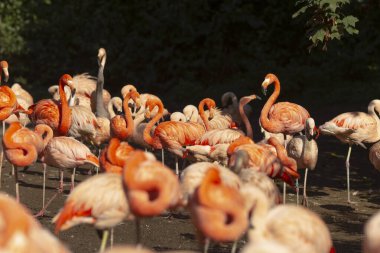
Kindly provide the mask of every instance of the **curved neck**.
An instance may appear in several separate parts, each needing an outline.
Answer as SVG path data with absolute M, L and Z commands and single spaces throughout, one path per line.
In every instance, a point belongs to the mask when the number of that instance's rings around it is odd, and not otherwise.
M 275 132 L 272 130 L 274 126 L 270 120 L 269 121 L 268 115 L 271 108 L 275 102 L 278 97 L 280 93 L 280 83 L 278 79 L 279 78 L 275 78 L 274 83 L 275 88 L 274 91 L 265 104 L 261 112 L 260 119 L 261 126 L 267 131 L 271 132 Z
M 104 68 L 103 61 L 99 66 L 97 82 L 96 91 L 96 116 L 100 117 L 109 118 L 110 118 L 110 116 L 104 106 L 103 96 L 104 78 Z M 104 63 L 105 65 L 105 60 Z
M 297 171 L 297 166 L 296 161 L 288 156 L 285 148 L 281 144 L 276 137 L 272 137 L 268 139 L 268 144 L 274 146 L 276 150 L 277 154 L 277 156 L 281 162 L 283 166 L 285 166 L 295 171 Z
M 205 115 L 204 106 L 207 104 L 205 103 L 209 101 L 212 99 L 203 99 L 200 103 L 198 107 L 198 110 L 202 120 L 205 126 L 207 131 L 211 130 L 210 127 L 208 118 L 206 114 Z M 209 113 L 211 108 L 210 109 L 209 105 L 208 107 Z
M 48 125 L 44 124 L 38 124 L 35 128 L 35 132 L 39 134 L 43 140 L 44 146 L 45 148 L 48 143 L 53 137 L 53 131 Z
M 71 110 L 67 101 L 67 99 L 64 88 L 65 86 L 64 82 L 61 80 L 60 79 L 59 87 L 59 91 L 61 104 L 60 109 L 61 109 L 60 114 L 60 122 L 58 128 L 58 130 L 59 134 L 65 136 L 67 133 L 70 127 L 71 121 Z
M 151 103 L 152 106 L 150 107 L 147 103 L 146 106 L 149 111 L 151 107 L 153 110 L 156 105 L 158 108 L 158 113 L 149 121 L 144 130 L 143 135 L 144 141 L 154 148 L 159 149 L 163 148 L 162 147 L 161 143 L 156 141 L 160 141 L 157 138 L 153 139 L 150 133 L 152 128 L 161 118 L 164 110 L 162 102 L 157 99 L 153 99 Z
M 108 102 L 107 109 L 110 116 L 110 120 L 111 119 L 116 116 L 116 114 L 113 107 L 114 106 L 114 102 L 111 100 L 109 104 Z
M 246 129 L 246 133 L 249 138 L 253 139 L 253 130 L 250 122 L 248 118 L 245 113 L 244 108 L 244 107 L 249 101 L 246 102 L 241 100 L 239 103 L 239 112 Z
M 128 137 L 132 135 L 134 130 L 134 124 L 131 112 L 128 103 L 131 97 L 131 93 L 128 93 L 125 97 L 123 101 L 123 107 L 125 115 L 125 120 L 127 125 L 126 129 L 126 133 Z

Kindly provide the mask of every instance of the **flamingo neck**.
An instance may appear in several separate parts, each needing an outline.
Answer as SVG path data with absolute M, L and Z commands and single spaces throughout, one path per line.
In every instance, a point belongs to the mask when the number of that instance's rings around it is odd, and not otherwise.
M 277 156 L 281 162 L 283 166 L 285 166 L 292 169 L 292 170 L 297 171 L 296 161 L 288 156 L 287 153 L 286 149 L 281 144 L 276 137 L 272 137 L 268 140 L 268 144 L 269 144 L 275 147 L 277 154 Z
M 154 148 L 157 149 L 162 149 L 162 144 L 159 139 L 160 138 L 153 138 L 150 133 L 152 128 L 161 118 L 163 114 L 164 110 L 162 102 L 158 100 L 153 100 L 153 106 L 150 108 L 154 108 L 156 105 L 158 108 L 158 112 L 147 124 L 144 130 L 143 135 L 144 141 Z M 148 111 L 149 109 L 148 105 L 146 105 L 148 107 Z
M 61 109 L 60 114 L 60 120 L 58 128 L 58 131 L 60 135 L 65 136 L 70 128 L 71 122 L 71 110 L 69 107 L 69 103 L 68 105 L 66 94 L 64 89 L 65 85 L 62 80 L 60 80 L 59 87 L 59 92 L 61 104 L 60 109 Z
M 247 137 L 253 139 L 253 131 L 252 126 L 246 114 L 245 115 L 244 107 L 247 103 L 240 102 L 238 107 L 240 115 L 245 126 L 246 130 Z
M 99 66 L 97 82 L 96 91 L 96 116 L 100 117 L 109 118 L 110 118 L 110 116 L 104 106 L 103 94 L 104 82 L 104 66 L 105 65 L 101 64 Z
M 200 103 L 198 107 L 199 114 L 204 124 L 207 131 L 211 130 L 208 118 L 206 114 L 205 115 L 204 106 L 205 106 L 207 101 L 209 100 L 207 99 L 203 99 Z M 210 111 L 210 107 L 208 107 L 209 112 Z
M 38 124 L 35 128 L 35 132 L 39 134 L 43 140 L 44 146 L 45 148 L 48 143 L 53 137 L 53 131 L 48 125 L 44 124 Z
M 280 93 L 280 83 L 277 77 L 276 77 L 274 81 L 274 85 L 275 87 L 274 91 L 265 104 L 261 112 L 260 119 L 261 126 L 267 131 L 270 132 L 275 132 L 274 127 L 275 129 L 275 125 L 269 120 L 268 115 L 271 108 L 276 101 Z
M 132 116 L 128 103 L 131 97 L 131 94 L 133 93 L 128 93 L 128 95 L 126 95 L 123 101 L 123 107 L 125 114 L 125 119 L 127 126 L 125 130 L 125 133 L 127 137 L 132 136 L 134 129 L 134 124 Z

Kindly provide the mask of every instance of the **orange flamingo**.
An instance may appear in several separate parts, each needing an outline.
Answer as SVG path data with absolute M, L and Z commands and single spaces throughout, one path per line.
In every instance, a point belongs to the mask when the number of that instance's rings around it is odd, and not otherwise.
M 117 173 L 121 174 L 124 164 L 126 160 L 129 156 L 132 151 L 135 149 L 126 142 L 120 142 L 120 140 L 116 138 L 112 138 L 110 141 L 108 146 L 103 149 L 100 156 L 100 161 L 99 159 L 101 169 L 108 172 Z
M 65 74 L 60 78 L 59 85 L 60 103 L 54 101 L 50 99 L 44 99 L 31 106 L 34 112 L 30 115 L 31 121 L 37 124 L 45 124 L 49 126 L 59 135 L 66 135 L 70 129 L 71 123 L 71 111 L 69 107 L 64 89 L 65 86 L 69 86 L 73 90 L 72 78 L 69 74 Z
M 37 159 L 39 154 L 43 151 L 44 147 L 44 141 L 42 137 L 42 133 L 39 127 L 37 126 L 34 132 L 24 127 L 18 122 L 13 122 L 10 126 L 5 133 L 3 137 L 3 148 L 5 151 L 5 155 L 7 159 L 12 165 L 16 167 L 15 171 L 16 198 L 18 202 L 20 199 L 19 189 L 18 172 L 17 167 L 25 167 L 35 163 Z
M 3 60 L 3 61 L 0 62 L 0 66 L 2 70 L 0 73 L 0 86 L 2 83 L 2 72 L 3 72 L 4 72 L 4 77 L 5 75 L 4 81 L 7 82 L 9 78 L 8 63 L 8 62 Z
M 259 145 L 254 143 L 250 138 L 246 137 L 242 137 L 237 140 L 230 145 L 227 151 L 228 154 L 231 155 L 235 152 L 242 150 L 246 151 L 249 156 L 249 163 L 244 167 L 251 167 L 266 174 L 271 177 L 276 177 L 280 178 L 289 185 L 293 185 L 293 177 L 298 179 L 299 175 L 297 172 L 296 161 L 293 159 L 288 157 L 284 148 L 278 141 L 277 139 L 273 137 L 268 140 L 269 145 Z M 233 158 L 229 162 L 233 164 L 234 163 Z M 276 152 L 273 152 L 273 147 L 270 146 L 274 146 Z
M 128 137 L 132 135 L 134 130 L 134 125 L 132 116 L 129 107 L 128 103 L 129 99 L 131 99 L 135 102 L 137 106 L 140 106 L 139 96 L 140 98 L 140 96 L 138 92 L 132 90 L 132 91 L 126 94 L 123 101 L 123 107 L 125 115 L 125 118 L 121 117 L 123 116 L 118 115 L 111 119 L 111 123 L 110 124 L 111 130 L 114 136 L 122 140 L 126 140 L 127 138 Z
M 71 180 L 71 192 L 74 188 L 75 167 L 76 168 L 85 164 L 91 164 L 99 168 L 99 162 L 97 157 L 93 155 L 87 146 L 75 139 L 71 137 L 60 136 L 58 137 L 53 137 L 53 131 L 49 126 L 45 125 L 41 125 L 41 132 L 42 130 L 45 137 L 45 142 L 46 144 L 40 159 L 44 166 L 44 176 L 46 173 L 46 164 L 58 168 L 60 171 L 60 182 L 58 192 L 50 199 L 45 206 L 44 195 L 43 196 L 43 205 L 42 210 L 35 216 L 43 216 L 46 210 L 50 203 L 54 200 L 57 195 L 63 191 L 63 169 L 73 169 Z M 45 189 L 45 181 L 44 179 L 43 189 Z
M 165 148 L 176 155 L 177 160 L 178 158 L 177 156 L 184 157 L 186 153 L 183 146 L 194 145 L 196 141 L 205 133 L 205 129 L 201 124 L 190 122 L 178 122 L 168 121 L 160 123 L 155 129 L 152 137 L 150 133 L 152 128 L 159 120 L 163 114 L 163 106 L 162 102 L 158 99 L 148 99 L 146 103 L 148 116 L 155 106 L 158 106 L 158 112 L 150 121 L 147 125 L 143 133 L 144 141 L 149 144 L 152 148 L 157 149 L 161 149 Z M 178 176 L 178 162 L 176 162 L 176 172 Z
M 196 226 L 205 237 L 217 241 L 225 242 L 238 240 L 246 230 L 248 226 L 248 214 L 245 208 L 244 200 L 239 191 L 232 187 L 227 186 L 222 183 L 222 180 L 218 169 L 211 166 L 207 171 L 200 185 L 195 192 L 191 201 L 191 208 L 193 220 Z M 207 244 L 206 248 L 205 252 L 207 252 Z
M 0 251 L 3 252 L 34 253 L 69 253 L 69 251 L 52 235 L 47 230 L 43 229 L 39 223 L 31 216 L 29 211 L 23 206 L 18 203 L 13 199 L 3 193 L 0 193 L 0 221 L 1 225 L 0 236 Z
M 348 143 L 349 147 L 346 159 L 347 185 L 348 202 L 351 203 L 350 188 L 350 165 L 349 161 L 353 144 L 359 145 L 366 149 L 364 143 L 373 143 L 380 140 L 380 120 L 376 113 L 380 113 L 380 100 L 372 100 L 368 106 L 368 113 L 360 112 L 350 112 L 341 114 L 320 126 L 319 129 L 322 134 L 334 136 L 344 143 Z
M 261 112 L 260 121 L 262 127 L 267 131 L 273 133 L 282 133 L 285 135 L 292 135 L 301 132 L 303 129 L 304 131 L 306 119 L 310 117 L 310 116 L 307 110 L 301 106 L 293 103 L 285 102 L 279 102 L 274 104 L 280 93 L 280 83 L 278 78 L 273 74 L 267 74 L 263 83 L 262 84 L 263 93 L 265 94 L 268 86 L 274 83 L 275 89 L 273 93 L 267 101 L 263 108 Z

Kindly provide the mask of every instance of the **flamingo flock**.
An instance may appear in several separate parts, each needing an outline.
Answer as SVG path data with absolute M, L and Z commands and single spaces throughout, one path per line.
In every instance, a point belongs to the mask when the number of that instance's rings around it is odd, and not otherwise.
M 370 148 L 369 159 L 376 169 L 380 169 L 380 119 L 376 113 L 380 113 L 380 100 L 373 100 L 368 107 L 368 113 L 356 112 L 342 114 L 318 127 L 305 107 L 289 102 L 277 102 L 281 88 L 279 78 L 273 74 L 266 75 L 261 87 L 265 96 L 269 86 L 273 84 L 274 91 L 267 100 L 259 117 L 265 138 L 253 141 L 253 128 L 251 124 L 253 104 L 262 99 L 253 93 L 239 99 L 231 91 L 221 97 L 225 110 L 218 109 L 213 99 L 205 98 L 196 105 L 187 105 L 182 112 L 169 113 L 161 99 L 153 94 L 140 94 L 134 86 L 129 84 L 122 87 L 121 97 L 112 97 L 104 88 L 105 84 L 104 71 L 106 60 L 106 49 L 100 48 L 98 52 L 98 78 L 85 74 L 73 76 L 64 73 L 58 80 L 58 85 L 48 88 L 52 98 L 34 102 L 32 96 L 18 84 L 8 87 L 9 73 L 7 61 L 1 61 L 0 85 L 0 119 L 3 124 L 1 163 L 4 157 L 14 168 L 16 199 L 0 191 L 0 252 L 70 252 L 70 241 L 66 247 L 58 238 L 42 227 L 36 219 L 44 215 L 49 205 L 64 188 L 64 172 L 68 170 L 71 174 L 70 192 L 63 206 L 53 219 L 56 235 L 79 224 L 91 224 L 95 229 L 103 231 L 99 252 L 154 252 L 143 247 L 140 235 L 140 219 L 178 212 L 189 212 L 203 247 L 203 252 L 207 252 L 211 242 L 218 243 L 231 243 L 231 252 L 238 252 L 238 241 L 246 236 L 248 242 L 239 251 L 246 253 L 264 252 L 321 253 L 335 252 L 329 229 L 320 216 L 308 208 L 306 189 L 308 171 L 316 168 L 318 157 L 318 146 L 316 140 L 319 134 L 332 135 L 349 146 L 346 162 L 348 202 L 351 203 L 349 179 L 349 164 L 352 145 L 375 144 Z M 33 215 L 27 210 L 28 200 L 22 198 L 19 189 L 18 168 L 31 166 L 39 162 L 43 164 L 42 206 L 41 211 Z M 106 249 L 110 231 L 126 220 L 135 220 L 137 237 L 136 245 L 113 247 L 113 241 L 111 236 L 111 248 Z M 366 224 L 364 252 L 379 252 L 380 219 L 378 214 Z M 46 203 L 45 187 L 47 164 L 52 171 L 56 167 L 60 176 L 57 193 Z M 76 169 L 86 164 L 96 167 L 96 174 L 87 166 L 88 178 L 75 186 Z M 286 184 L 297 192 L 297 204 L 285 204 Z M 302 206 L 298 202 L 300 169 L 305 169 Z M 175 168 L 168 167 L 172 162 L 163 158 L 166 151 L 175 157 Z M 282 197 L 274 180 L 285 183 Z M 165 118 L 170 113 L 170 121 Z M 184 161 L 180 167 L 179 160 Z

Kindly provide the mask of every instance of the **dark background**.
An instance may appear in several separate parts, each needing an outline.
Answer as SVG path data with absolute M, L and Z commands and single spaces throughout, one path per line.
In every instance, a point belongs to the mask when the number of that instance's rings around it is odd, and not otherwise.
M 365 109 L 370 100 L 377 98 L 380 90 L 380 74 L 379 70 L 380 56 L 380 1 L 369 0 L 353 1 L 344 9 L 361 20 L 357 24 L 359 35 L 349 36 L 328 43 L 327 52 L 316 48 L 309 52 L 305 16 L 293 20 L 292 15 L 298 8 L 293 1 L 225 0 L 182 0 L 178 1 L 162 0 L 158 1 L 136 0 L 127 1 L 115 0 L 104 1 L 96 0 L 2 0 L 0 4 L 0 58 L 7 59 L 10 65 L 11 83 L 18 81 L 31 91 L 37 99 L 48 96 L 47 87 L 56 83 L 63 73 L 75 74 L 85 72 L 97 76 L 97 51 L 100 46 L 106 48 L 108 55 L 105 73 L 105 88 L 118 96 L 122 85 L 132 83 L 141 91 L 159 95 L 171 112 L 189 103 L 197 103 L 206 96 L 215 98 L 220 105 L 220 95 L 227 91 L 233 91 L 239 96 L 255 93 L 261 94 L 260 85 L 267 73 L 272 72 L 278 75 L 282 85 L 280 100 L 302 103 L 306 108 L 331 107 L 348 103 L 358 105 L 358 109 Z

